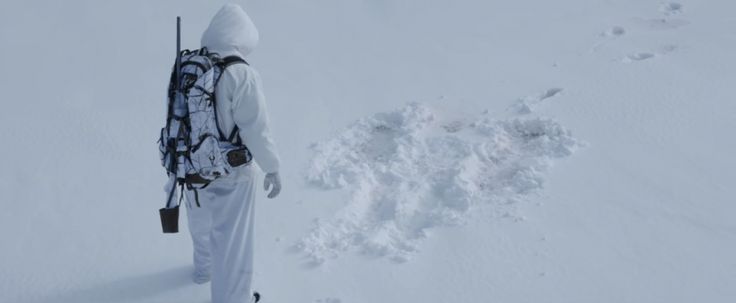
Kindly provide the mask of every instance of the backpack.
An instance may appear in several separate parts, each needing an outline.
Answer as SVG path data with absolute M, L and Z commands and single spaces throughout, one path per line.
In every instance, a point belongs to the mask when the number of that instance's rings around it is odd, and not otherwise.
M 215 89 L 222 74 L 228 66 L 235 64 L 248 64 L 242 58 L 235 56 L 221 58 L 218 54 L 203 48 L 198 50 L 184 50 L 180 52 L 171 77 L 168 92 L 168 106 L 166 124 L 160 131 L 159 148 L 161 162 L 169 176 L 167 208 L 173 208 L 174 193 L 177 185 L 181 188 L 179 203 L 181 203 L 184 188 L 194 191 L 196 204 L 200 207 L 197 190 L 205 187 L 215 180 L 229 175 L 234 168 L 251 162 L 252 155 L 241 141 L 237 125 L 225 136 L 217 122 L 216 98 Z

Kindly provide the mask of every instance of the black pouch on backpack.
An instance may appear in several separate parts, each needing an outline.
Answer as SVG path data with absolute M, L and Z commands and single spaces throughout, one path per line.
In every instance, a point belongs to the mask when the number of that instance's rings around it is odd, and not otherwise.
M 163 233 L 178 233 L 179 211 L 179 206 L 172 208 L 161 208 L 159 211 L 162 225 Z
M 246 164 L 251 161 L 252 157 L 250 153 L 247 148 L 243 147 L 243 148 L 236 149 L 228 152 L 227 154 L 228 162 L 232 167 L 237 167 Z

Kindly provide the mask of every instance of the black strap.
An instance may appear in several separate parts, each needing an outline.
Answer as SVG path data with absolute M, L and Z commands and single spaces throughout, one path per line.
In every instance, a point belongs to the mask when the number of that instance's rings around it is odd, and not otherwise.
M 180 187 L 180 195 L 178 205 L 181 205 L 184 195 L 184 183 L 182 183 Z
M 228 56 L 222 59 L 222 63 L 225 68 L 231 65 L 241 63 L 248 65 L 249 65 L 247 61 L 246 61 L 242 58 L 238 56 Z
M 185 179 L 184 179 L 186 184 L 191 188 L 195 185 L 203 185 L 208 183 L 212 181 L 203 178 L 201 175 L 197 174 L 186 174 Z
M 244 64 L 249 65 L 249 63 L 242 58 L 238 56 L 232 55 L 234 56 L 228 56 L 223 58 L 220 64 L 221 64 L 223 70 L 220 76 L 224 73 L 224 69 L 234 64 Z M 237 145 L 243 145 L 242 140 L 239 135 L 239 129 L 236 124 L 233 129 L 227 138 L 228 142 L 234 143 Z M 218 125 L 218 133 L 219 131 L 222 139 L 224 136 L 219 129 L 219 123 Z M 217 82 L 219 82 L 219 78 Z M 232 141 L 235 140 L 235 142 Z
M 182 185 L 182 193 L 184 189 L 184 184 L 186 184 L 186 189 L 193 192 L 194 196 L 194 199 L 197 207 L 201 207 L 199 200 L 199 196 L 198 193 L 197 188 L 192 185 L 192 184 L 185 181 Z M 207 186 L 206 185 L 200 188 L 201 189 L 202 189 Z M 189 201 L 190 203 L 192 202 L 190 201 Z
M 199 200 L 199 197 L 197 189 L 192 189 L 193 193 L 194 191 L 195 200 L 197 207 L 201 207 Z
M 239 128 L 236 124 L 233 128 L 233 129 L 227 139 L 228 141 L 237 145 L 242 145 L 242 140 L 240 136 L 238 135 L 239 133 Z M 235 142 L 232 141 L 235 140 Z
M 176 184 L 173 184 L 168 196 L 166 206 L 166 208 L 168 208 L 170 207 L 170 203 L 173 198 L 175 192 L 176 186 Z

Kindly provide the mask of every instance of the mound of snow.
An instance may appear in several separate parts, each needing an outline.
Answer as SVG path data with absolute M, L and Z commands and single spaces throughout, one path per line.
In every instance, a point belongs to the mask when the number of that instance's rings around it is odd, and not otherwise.
M 570 155 L 578 145 L 569 132 L 552 120 L 538 118 L 497 120 L 482 116 L 474 120 L 469 119 L 445 121 L 428 106 L 416 102 L 394 112 L 382 113 L 359 120 L 333 138 L 313 145 L 314 154 L 306 179 L 312 184 L 325 189 L 347 188 L 351 191 L 351 198 L 333 219 L 316 221 L 314 229 L 296 245 L 318 264 L 352 249 L 371 256 L 386 257 L 399 262 L 406 261 L 417 248 L 418 241 L 425 237 L 428 228 L 460 224 L 466 219 L 474 208 L 489 206 L 508 212 L 508 205 L 543 185 L 543 173 L 550 165 L 552 159 Z

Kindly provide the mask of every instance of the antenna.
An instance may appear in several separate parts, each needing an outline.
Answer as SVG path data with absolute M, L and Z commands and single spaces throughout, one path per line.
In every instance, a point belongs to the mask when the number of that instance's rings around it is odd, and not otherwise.
M 176 61 L 176 66 L 175 70 L 176 76 L 176 90 L 179 91 L 181 86 L 180 70 L 181 66 L 181 17 L 177 16 L 177 30 Z

